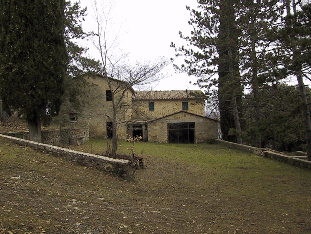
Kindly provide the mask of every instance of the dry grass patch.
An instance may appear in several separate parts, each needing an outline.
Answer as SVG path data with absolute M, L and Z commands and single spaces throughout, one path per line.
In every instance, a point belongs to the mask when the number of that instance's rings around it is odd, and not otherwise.
M 138 170 L 133 181 L 123 180 L 93 169 L 83 167 L 46 154 L 36 152 L 31 149 L 14 145 L 7 141 L 0 140 L 0 179 L 1 183 L 0 210 L 0 233 L 41 233 L 193 233 L 311 233 L 311 171 L 294 167 L 267 159 L 233 150 L 217 145 L 184 145 L 139 143 L 135 144 L 135 152 L 144 157 L 146 169 Z M 87 144 L 75 148 L 86 152 L 101 153 L 106 151 L 107 141 L 91 140 Z M 126 142 L 120 142 L 120 152 L 126 153 L 131 145 Z

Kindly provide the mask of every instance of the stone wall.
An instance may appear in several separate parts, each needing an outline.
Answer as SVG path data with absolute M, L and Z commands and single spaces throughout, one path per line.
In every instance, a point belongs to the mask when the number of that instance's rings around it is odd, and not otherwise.
M 89 139 L 89 132 L 88 128 L 73 129 L 69 128 L 63 128 L 65 129 L 55 130 L 43 130 L 41 134 L 42 134 L 42 142 L 45 144 L 55 145 L 59 146 L 70 145 L 78 145 L 82 144 Z M 27 140 L 29 140 L 29 133 L 30 132 L 27 131 L 23 132 L 13 132 L 5 133 L 5 136 L 6 135 Z
M 107 82 L 104 78 L 100 77 L 90 77 L 86 79 L 89 84 L 89 89 L 86 93 L 86 98 L 90 101 L 83 106 L 82 118 L 89 118 L 90 136 L 98 136 L 107 137 L 107 122 L 112 122 L 112 114 L 113 112 L 112 101 L 106 101 L 106 90 L 110 90 Z M 131 108 L 132 96 L 132 92 L 129 90 L 124 93 L 124 99 L 120 102 L 122 103 L 122 107 L 118 109 L 117 118 L 118 125 L 117 129 L 117 133 L 119 137 L 126 136 L 126 121 L 130 120 L 131 114 Z M 116 89 L 120 85 L 117 81 L 111 80 L 112 89 Z M 120 99 L 122 91 L 122 87 L 121 89 L 114 97 L 117 102 Z
M 266 151 L 268 150 L 264 148 L 259 148 L 246 145 L 234 143 L 233 142 L 225 141 L 218 139 L 215 141 L 219 144 L 224 145 L 231 148 L 241 150 L 245 152 L 247 152 L 261 156 L 263 156 L 265 150 Z
M 72 107 L 69 102 L 63 103 L 59 116 L 55 118 L 55 122 L 58 121 L 61 126 L 73 126 L 77 128 L 83 128 L 88 127 L 90 137 L 107 137 L 107 122 L 112 122 L 112 101 L 106 101 L 106 90 L 110 90 L 108 83 L 102 76 L 86 77 L 85 79 L 86 83 L 83 92 L 79 98 L 81 105 L 78 110 Z M 117 132 L 119 138 L 126 139 L 126 122 L 130 119 L 132 114 L 131 109 L 133 90 L 129 89 L 124 93 L 124 98 L 121 102 L 121 108 L 118 109 L 117 118 L 118 125 Z M 121 83 L 114 80 L 110 80 L 112 89 L 120 89 L 115 96 L 115 100 L 119 100 L 123 87 L 120 88 Z M 78 114 L 76 120 L 70 120 L 70 114 L 74 113 Z
M 192 96 L 190 91 L 169 91 L 170 97 L 163 99 L 150 99 L 154 104 L 154 111 L 149 111 L 149 99 L 133 99 L 135 96 L 134 90 L 130 88 L 124 93 L 124 97 L 121 101 L 121 106 L 118 110 L 117 117 L 117 135 L 118 139 L 127 140 L 131 126 L 138 124 L 146 124 L 146 121 L 150 121 L 181 111 L 183 102 L 188 102 L 188 112 L 202 117 L 190 122 L 196 122 L 198 126 L 196 132 L 196 142 L 202 142 L 219 137 L 217 132 L 218 126 L 214 126 L 215 122 L 205 119 L 204 106 L 204 99 Z M 85 86 L 79 96 L 81 106 L 75 108 L 69 102 L 65 102 L 62 106 L 59 116 L 55 120 L 56 126 L 76 128 L 88 128 L 90 137 L 96 137 L 107 138 L 107 128 L 109 122 L 112 122 L 112 116 L 113 110 L 112 105 L 112 101 L 106 100 L 106 91 L 112 87 L 112 90 L 119 89 L 120 91 L 115 96 L 116 100 L 120 98 L 120 94 L 124 89 L 124 82 L 111 79 L 109 83 L 103 76 L 85 77 Z M 159 138 L 159 142 L 167 142 L 167 122 L 161 125 L 161 121 L 155 124 L 148 125 L 148 134 L 149 132 L 148 140 L 155 141 Z M 178 93 L 183 95 L 176 96 Z M 140 92 L 137 92 L 137 96 Z M 203 94 L 201 91 L 198 92 Z
M 174 114 L 148 123 L 148 141 L 153 142 L 168 143 L 168 134 L 167 123 L 195 122 L 195 143 L 210 142 L 218 137 L 218 121 L 204 117 L 185 112 L 181 112 Z
M 218 144 L 224 145 L 228 147 L 240 150 L 268 158 L 283 162 L 303 168 L 307 168 L 311 169 L 311 161 L 308 161 L 306 156 L 302 156 L 301 154 L 303 153 L 299 152 L 298 151 L 297 155 L 292 155 L 290 156 L 283 153 L 277 152 L 273 152 L 268 149 L 264 148 L 258 148 L 250 146 L 235 143 L 221 140 L 216 140 Z
M 290 156 L 279 153 L 268 151 L 264 151 L 263 154 L 263 156 L 269 158 L 283 162 L 288 163 L 293 165 L 298 166 L 302 168 L 307 168 L 311 169 L 311 161 L 308 161 L 306 156 L 298 156 L 300 155 L 294 156 Z
M 174 99 L 170 100 L 150 100 L 152 101 L 146 100 L 133 100 L 133 118 L 144 119 L 152 119 L 161 117 L 181 111 L 182 111 L 182 102 L 188 102 L 188 112 L 194 113 L 195 114 L 204 116 L 205 115 L 204 110 L 204 101 L 202 100 L 194 100 L 189 99 L 185 100 L 179 99 L 177 100 Z M 149 111 L 149 102 L 154 102 L 154 111 Z
M 202 118 L 201 120 L 199 119 L 196 121 L 195 132 L 196 143 L 211 142 L 218 138 L 218 127 L 219 123 L 218 121 L 207 118 Z
M 46 144 L 39 143 L 23 139 L 5 135 L 1 134 L 0 133 L 0 137 L 7 139 L 17 144 L 30 147 L 36 150 L 43 151 L 51 154 L 55 156 L 65 158 L 65 159 L 79 164 L 85 166 L 89 167 L 93 167 L 99 170 L 116 173 L 120 175 L 129 174 L 133 171 L 129 160 L 117 159 L 110 158 L 98 155 L 75 151 L 64 148 L 59 147 Z

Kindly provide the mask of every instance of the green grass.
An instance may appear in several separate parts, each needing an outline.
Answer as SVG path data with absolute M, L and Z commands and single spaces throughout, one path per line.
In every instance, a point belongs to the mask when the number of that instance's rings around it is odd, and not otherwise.
M 146 169 L 136 171 L 134 181 L 127 181 L 91 168 L 86 168 L 46 154 L 36 152 L 28 148 L 18 146 L 0 139 L 0 179 L 1 183 L 0 210 L 0 233 L 26 233 L 39 233 L 44 231 L 48 233 L 311 233 L 311 171 L 239 151 L 215 144 L 205 144 L 187 145 L 177 144 L 135 143 L 135 152 L 145 158 Z M 107 141 L 94 139 L 74 149 L 99 154 L 106 151 Z M 119 152 L 128 153 L 132 143 L 119 141 Z

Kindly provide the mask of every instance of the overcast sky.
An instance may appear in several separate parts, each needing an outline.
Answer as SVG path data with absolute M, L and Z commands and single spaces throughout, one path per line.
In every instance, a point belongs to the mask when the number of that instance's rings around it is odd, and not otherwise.
M 128 59 L 133 62 L 138 61 L 151 61 L 163 56 L 168 59 L 174 56 L 174 49 L 170 48 L 170 43 L 173 42 L 180 46 L 185 42 L 179 38 L 179 30 L 187 34 L 191 29 L 187 22 L 188 22 L 190 15 L 186 9 L 186 5 L 193 7 L 197 5 L 195 0 L 159 0 L 155 1 L 139 0 L 115 0 L 114 2 L 109 0 L 97 0 L 100 8 L 100 4 L 104 3 L 104 13 L 109 16 L 109 20 L 107 32 L 113 41 L 116 36 L 119 44 L 116 46 L 124 53 L 129 53 Z M 193 89 L 198 89 L 198 87 L 189 84 L 190 80 L 194 81 L 197 79 L 189 77 L 185 74 L 176 74 L 171 65 L 163 71 L 166 78 L 156 85 L 152 87 L 155 90 L 170 90 Z M 80 0 L 83 7 L 87 6 L 88 10 L 88 16 L 85 21 L 84 26 L 86 31 L 95 30 L 97 25 L 94 19 L 95 16 L 93 0 Z M 96 58 L 99 56 L 98 51 L 90 46 L 90 55 Z

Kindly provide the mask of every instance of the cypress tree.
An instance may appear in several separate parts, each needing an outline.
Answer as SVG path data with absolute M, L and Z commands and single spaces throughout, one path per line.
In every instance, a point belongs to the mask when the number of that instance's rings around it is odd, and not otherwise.
M 59 111 L 64 90 L 63 83 L 66 72 L 68 59 L 64 39 L 65 16 L 64 18 L 65 0 L 29 0 L 25 1 L 15 0 L 0 0 L 0 93 L 5 108 L 9 113 L 16 111 L 27 119 L 29 125 L 30 139 L 32 140 L 41 141 L 41 121 L 46 117 L 57 115 Z
M 237 143 L 242 143 L 241 134 L 241 128 L 239 112 L 242 94 L 240 79 L 238 53 L 239 47 L 238 41 L 239 37 L 239 33 L 237 28 L 234 1 L 220 0 L 219 3 L 219 32 L 217 40 L 217 50 L 219 55 L 218 62 L 218 69 L 219 81 L 218 90 L 220 118 L 221 128 L 224 140 L 235 141 L 229 133 L 230 129 L 236 129 Z
M 185 63 L 178 68 L 185 71 L 190 75 L 195 75 L 198 77 L 197 84 L 202 88 L 206 88 L 208 96 L 214 94 L 212 87 L 218 87 L 217 94 L 219 106 L 221 131 L 224 140 L 242 142 L 240 116 L 241 110 L 241 99 L 243 92 L 239 70 L 239 32 L 236 21 L 236 6 L 238 1 L 226 0 L 199 0 L 198 10 L 188 8 L 191 12 L 191 17 L 189 24 L 194 27 L 190 36 L 185 36 L 180 32 L 181 37 L 187 41 L 189 45 L 176 48 L 177 56 L 186 56 Z M 230 134 L 230 132 L 235 132 L 235 134 Z M 176 46 L 172 43 L 172 47 Z

